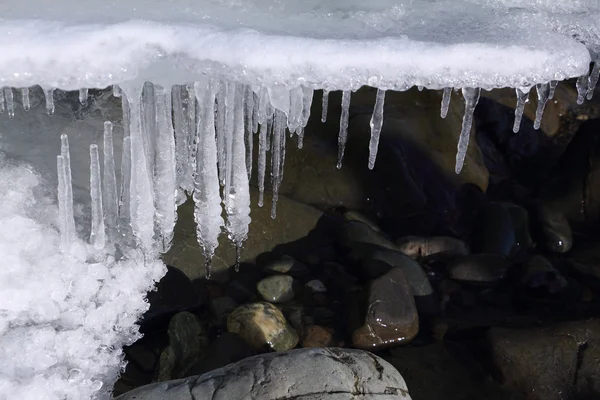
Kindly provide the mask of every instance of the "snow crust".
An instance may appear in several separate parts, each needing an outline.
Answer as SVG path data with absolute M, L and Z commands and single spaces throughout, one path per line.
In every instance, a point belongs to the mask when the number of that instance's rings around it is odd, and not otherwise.
M 0 82 L 3 86 L 24 87 L 36 84 L 67 89 L 101 87 L 133 80 L 147 80 L 168 87 L 173 84 L 193 83 L 206 73 L 248 84 L 266 86 L 280 85 L 345 90 L 368 84 L 383 89 L 404 90 L 415 85 L 435 89 L 447 87 L 525 87 L 586 74 L 591 59 L 590 52 L 600 52 L 600 6 L 596 0 L 561 1 L 557 0 L 423 0 L 329 1 L 234 0 L 68 1 L 24 0 L 0 4 L 0 44 L 3 54 L 0 64 Z

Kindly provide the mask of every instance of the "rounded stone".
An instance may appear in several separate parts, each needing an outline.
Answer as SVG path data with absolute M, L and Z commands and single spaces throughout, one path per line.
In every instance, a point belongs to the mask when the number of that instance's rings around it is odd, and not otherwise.
M 280 310 L 270 303 L 264 302 L 258 302 L 240 306 L 229 315 L 227 321 L 227 330 L 240 336 L 257 351 L 271 350 L 278 351 L 285 351 L 294 348 L 298 343 L 299 338 L 297 333 L 289 324 Z
M 257 287 L 258 292 L 264 300 L 274 303 L 283 303 L 294 299 L 293 286 L 294 281 L 292 277 L 285 275 L 276 275 L 265 278 L 258 282 Z

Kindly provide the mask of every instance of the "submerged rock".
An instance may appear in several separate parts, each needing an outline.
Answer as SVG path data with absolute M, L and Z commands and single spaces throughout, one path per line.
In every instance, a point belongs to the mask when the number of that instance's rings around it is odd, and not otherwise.
M 569 251 L 571 249 L 573 241 L 571 227 L 565 215 L 561 212 L 551 207 L 546 206 L 542 206 L 539 211 L 539 216 L 541 227 L 545 240 L 546 247 L 553 252 L 562 253 Z
M 306 275 L 310 273 L 309 269 L 302 263 L 287 255 L 283 255 L 280 259 L 274 260 L 268 263 L 264 268 L 265 272 L 270 273 L 288 274 L 292 276 L 302 276 Z
M 294 281 L 291 276 L 283 275 L 276 275 L 265 278 L 258 282 L 257 287 L 258 292 L 264 300 L 274 303 L 281 303 L 289 301 L 294 298 L 293 285 Z
M 414 259 L 438 254 L 459 255 L 465 255 L 470 253 L 466 245 L 462 240 L 446 236 L 426 237 L 408 236 L 410 237 L 403 237 L 396 241 L 396 245 L 401 252 Z
M 406 384 L 399 372 L 386 361 L 370 353 L 359 350 L 332 348 L 311 348 L 254 356 L 202 375 L 181 380 L 145 386 L 124 394 L 114 400 L 186 400 L 213 399 L 236 400 L 256 399 L 265 400 L 292 400 L 296 399 L 325 400 L 347 400 L 359 398 L 363 400 L 411 400 Z
M 299 339 L 297 333 L 288 323 L 281 311 L 271 304 L 266 302 L 257 302 L 259 303 L 246 304 L 239 307 L 228 316 L 227 323 L 227 330 L 239 335 L 257 351 L 271 350 L 278 351 L 284 351 L 294 348 L 297 344 Z
M 495 283 L 504 279 L 511 264 L 505 257 L 497 254 L 473 254 L 458 258 L 450 263 L 447 268 L 451 278 L 458 281 L 478 283 Z
M 417 334 L 419 330 L 419 320 L 416 306 L 408 283 L 401 268 L 393 268 L 386 274 L 370 283 L 366 317 L 363 326 L 353 332 L 352 341 L 355 347 L 366 349 L 377 349 L 410 342 Z
M 330 328 L 326 328 L 318 325 L 308 326 L 305 331 L 302 340 L 302 347 L 306 348 L 313 347 L 328 347 L 334 345 L 333 336 L 333 330 Z

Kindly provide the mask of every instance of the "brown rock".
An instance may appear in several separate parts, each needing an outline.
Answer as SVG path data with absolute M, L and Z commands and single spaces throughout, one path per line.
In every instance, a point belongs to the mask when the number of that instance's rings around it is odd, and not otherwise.
M 401 252 L 413 258 L 425 257 L 438 254 L 461 255 L 466 255 L 470 253 L 466 245 L 462 240 L 450 237 L 443 236 L 431 237 L 427 237 L 407 236 L 396 241 L 396 244 Z
M 325 328 L 318 325 L 314 325 L 307 328 L 305 332 L 304 336 L 302 340 L 302 347 L 329 347 L 334 345 L 333 336 L 333 329 L 329 328 Z
M 387 347 L 410 342 L 417 334 L 419 330 L 419 321 L 416 306 L 408 283 L 401 269 L 395 268 L 371 282 L 369 291 L 367 312 L 363 326 L 355 330 L 352 337 L 352 342 L 355 347 L 366 349 L 374 349 Z

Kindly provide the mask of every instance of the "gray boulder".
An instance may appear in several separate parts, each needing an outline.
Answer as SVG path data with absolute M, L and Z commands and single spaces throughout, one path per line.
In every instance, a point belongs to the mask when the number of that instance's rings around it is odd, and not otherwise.
M 296 399 L 329 400 L 410 400 L 405 382 L 399 372 L 386 361 L 370 353 L 358 350 L 335 348 L 311 348 L 254 356 L 204 374 L 183 379 L 144 386 L 119 396 L 114 400 L 202 400 L 206 399 L 223 400 L 289 400 Z

